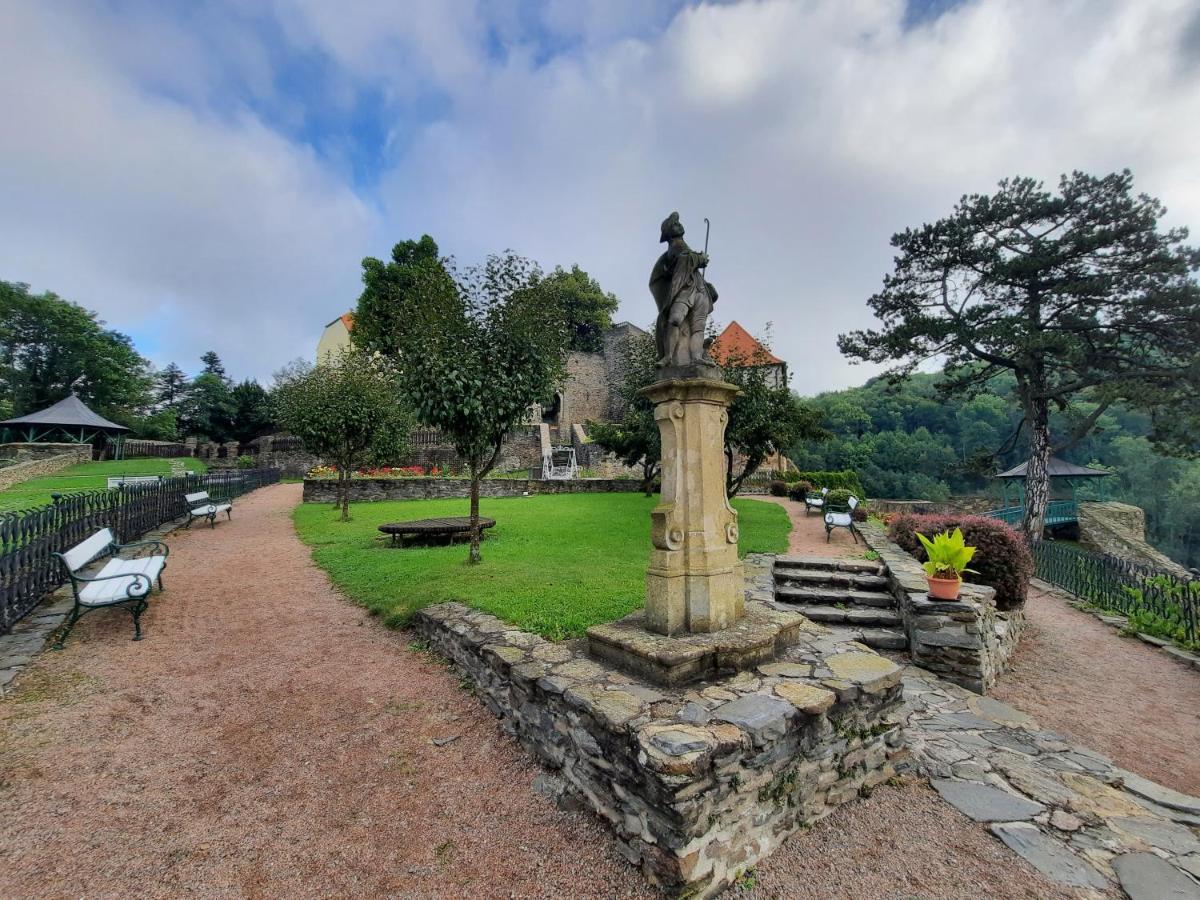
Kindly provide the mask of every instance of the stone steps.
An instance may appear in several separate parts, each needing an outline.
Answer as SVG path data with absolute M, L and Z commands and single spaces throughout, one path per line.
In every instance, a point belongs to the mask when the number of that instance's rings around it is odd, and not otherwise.
M 873 625 L 899 627 L 902 622 L 898 612 L 890 609 L 868 608 L 848 606 L 844 607 L 813 605 L 804 607 L 803 615 L 813 621 L 821 623 L 842 624 L 861 626 Z
M 814 557 L 778 557 L 773 570 L 774 596 L 777 603 L 796 607 L 807 618 L 830 628 L 844 637 L 880 650 L 904 650 L 909 644 L 894 597 L 888 589 L 890 584 L 882 564 L 869 560 Z
M 878 562 L 862 559 L 853 559 L 800 556 L 780 556 L 775 559 L 775 573 L 788 573 L 796 571 L 807 571 L 820 570 L 833 572 L 856 573 L 867 575 L 880 575 L 883 571 L 882 565 Z
M 831 605 L 840 603 L 875 608 L 891 608 L 895 606 L 895 599 L 891 594 L 880 591 L 861 591 L 843 587 L 822 585 L 799 587 L 787 585 L 777 585 L 775 595 L 777 602 L 804 604 Z
M 888 587 L 888 579 L 883 575 L 824 570 L 777 569 L 775 573 L 776 584 L 801 586 L 814 585 L 828 585 L 872 591 L 886 591 Z

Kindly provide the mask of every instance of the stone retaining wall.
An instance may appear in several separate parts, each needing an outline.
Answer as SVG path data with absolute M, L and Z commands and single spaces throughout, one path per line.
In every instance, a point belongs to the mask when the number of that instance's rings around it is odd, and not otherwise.
M 671 893 L 708 898 L 720 892 L 791 834 L 890 777 L 903 753 L 900 670 L 896 664 L 853 643 L 837 643 L 816 625 L 781 659 L 728 679 L 676 689 L 657 688 L 591 660 L 571 644 L 549 642 L 461 604 L 449 603 L 425 609 L 414 617 L 416 630 L 474 681 L 480 698 L 525 748 L 566 782 L 567 792 L 579 796 L 613 827 L 623 854 L 653 882 Z
M 419 477 L 415 478 L 370 478 L 352 479 L 350 487 L 350 502 L 358 502 L 469 497 L 470 480 L 454 478 Z M 506 497 L 530 494 L 596 493 L 618 492 L 627 493 L 641 492 L 641 483 L 636 480 L 604 479 L 577 479 L 567 480 L 501 479 L 484 479 L 479 490 L 482 497 Z M 304 479 L 303 501 L 333 503 L 337 495 L 337 482 L 333 479 Z
M 1188 577 L 1188 570 L 1147 543 L 1145 539 L 1145 513 L 1142 508 L 1129 504 L 1111 501 L 1083 501 L 1078 504 L 1079 543 L 1084 549 L 1164 570 L 1179 577 Z
M 78 463 L 91 461 L 92 449 L 91 444 L 44 444 L 40 445 L 22 444 L 0 444 L 0 453 L 9 458 L 22 459 L 22 450 L 33 447 L 39 448 L 35 451 L 27 451 L 30 458 L 0 468 L 0 491 L 34 478 L 55 473 Z M 55 448 L 52 453 L 44 448 Z
M 964 583 L 957 601 L 930 599 L 924 570 L 916 559 L 888 539 L 885 530 L 869 522 L 859 528 L 868 546 L 878 553 L 887 570 L 909 642 L 909 649 L 914 664 L 937 673 L 948 680 L 981 694 L 991 688 L 999 674 L 1004 671 L 1019 640 L 1025 621 L 1024 610 L 997 611 L 992 587 Z
M 878 515 L 891 514 L 952 514 L 956 513 L 978 515 L 1002 506 L 1002 503 L 993 498 L 973 496 L 960 496 L 949 498 L 943 501 L 897 499 L 870 499 L 870 511 Z

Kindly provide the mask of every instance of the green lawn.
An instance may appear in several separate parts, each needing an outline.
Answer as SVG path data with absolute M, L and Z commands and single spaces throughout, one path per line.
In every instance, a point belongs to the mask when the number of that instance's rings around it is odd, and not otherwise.
M 52 475 L 36 478 L 13 486 L 0 492 L 0 511 L 38 506 L 51 502 L 51 493 L 63 493 L 106 488 L 108 476 L 123 475 L 150 475 L 169 474 L 171 459 L 141 458 L 128 460 L 80 463 Z M 184 457 L 183 462 L 190 471 L 202 473 L 206 470 L 206 464 L 200 460 Z
M 637 494 L 566 494 L 482 500 L 481 513 L 498 520 L 482 545 L 483 564 L 468 566 L 466 545 L 391 549 L 375 527 L 388 522 L 468 513 L 467 500 L 398 501 L 351 504 L 351 523 L 339 523 L 330 505 L 309 503 L 299 505 L 293 515 L 300 538 L 313 547 L 313 558 L 345 593 L 393 626 L 404 624 L 413 611 L 430 604 L 456 599 L 552 639 L 583 636 L 586 627 L 619 618 L 642 606 L 650 547 L 650 511 L 658 500 Z M 740 526 L 739 552 L 785 552 L 790 524 L 783 507 L 755 500 L 735 500 Z

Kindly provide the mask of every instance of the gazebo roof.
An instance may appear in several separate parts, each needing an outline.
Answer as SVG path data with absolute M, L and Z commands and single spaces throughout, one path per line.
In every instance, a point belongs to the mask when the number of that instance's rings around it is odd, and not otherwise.
M 62 400 L 45 409 L 25 416 L 14 418 L 0 422 L 0 426 L 33 426 L 71 428 L 82 428 L 118 432 L 130 431 L 126 427 L 112 422 L 98 415 L 85 405 L 73 392 Z
M 1048 463 L 1048 473 L 1050 478 L 1073 478 L 1110 476 L 1115 473 L 1107 470 L 1073 464 L 1052 456 Z M 1011 479 L 1024 478 L 1027 472 L 1028 462 L 1024 462 L 994 477 L 1002 479 Z

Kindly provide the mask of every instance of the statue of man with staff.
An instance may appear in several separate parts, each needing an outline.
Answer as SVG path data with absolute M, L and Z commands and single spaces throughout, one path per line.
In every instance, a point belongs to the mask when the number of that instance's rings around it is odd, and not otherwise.
M 707 218 L 705 252 L 692 251 L 683 238 L 685 231 L 680 221 L 678 212 L 673 212 L 661 225 L 660 242 L 669 245 L 653 266 L 649 286 L 658 310 L 655 334 L 659 368 L 677 368 L 714 365 L 705 348 L 705 332 L 708 318 L 717 299 L 716 289 L 703 277 L 709 260 L 707 253 Z

